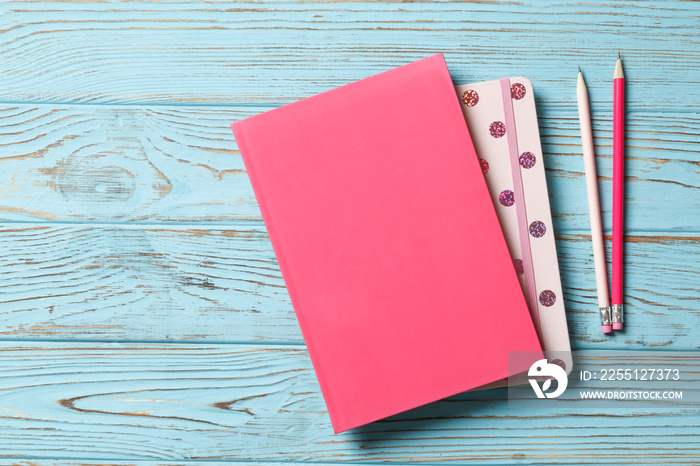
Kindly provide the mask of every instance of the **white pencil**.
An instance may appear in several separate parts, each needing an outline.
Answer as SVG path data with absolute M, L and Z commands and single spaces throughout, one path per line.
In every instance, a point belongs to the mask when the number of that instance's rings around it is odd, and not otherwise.
M 588 96 L 587 89 L 579 67 L 577 90 L 577 96 L 584 162 L 587 190 L 593 249 L 601 325 L 603 333 L 610 333 L 612 329 L 610 315 L 611 311 L 607 285 L 607 277 L 604 248 L 599 201 L 595 160 Z

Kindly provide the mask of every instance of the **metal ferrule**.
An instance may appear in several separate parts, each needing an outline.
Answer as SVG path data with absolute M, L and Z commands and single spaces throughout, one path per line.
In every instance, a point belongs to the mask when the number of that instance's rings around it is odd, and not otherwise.
M 601 324 L 603 326 L 607 326 L 611 325 L 611 308 L 612 307 L 609 306 L 605 307 L 600 307 L 599 310 L 600 310 Z
M 611 319 L 613 323 L 622 323 L 623 321 L 623 305 L 619 304 L 621 305 L 612 305 L 611 315 Z

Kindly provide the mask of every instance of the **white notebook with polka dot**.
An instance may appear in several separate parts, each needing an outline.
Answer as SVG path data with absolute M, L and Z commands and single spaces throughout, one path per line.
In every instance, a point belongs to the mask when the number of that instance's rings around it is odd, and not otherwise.
M 569 373 L 572 368 L 569 338 L 546 180 L 533 89 L 530 81 L 522 77 L 516 77 L 465 85 L 456 86 L 466 120 L 478 157 L 527 302 L 545 354 L 555 352 L 552 362 L 560 365 Z

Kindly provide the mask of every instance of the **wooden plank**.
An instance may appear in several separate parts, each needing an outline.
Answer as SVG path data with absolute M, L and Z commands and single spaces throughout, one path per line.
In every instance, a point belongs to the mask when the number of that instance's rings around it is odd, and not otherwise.
M 0 101 L 107 102 L 277 103 L 296 100 L 438 52 L 444 52 L 457 82 L 464 83 L 524 74 L 540 85 L 542 100 L 552 106 L 574 107 L 576 66 L 581 65 L 586 73 L 594 110 L 601 104 L 609 109 L 615 57 L 619 49 L 625 57 L 625 71 L 629 81 L 628 106 L 635 109 L 651 108 L 696 111 L 700 108 L 700 91 L 694 78 L 700 62 L 697 30 L 700 26 L 699 12 L 693 2 L 674 1 L 662 3 L 626 2 L 557 3 L 544 8 L 538 1 L 461 3 L 445 2 L 331 2 L 261 2 L 249 3 L 208 1 L 205 5 L 183 2 L 72 2 L 6 1 L 0 7 Z
M 229 125 L 241 112 L 205 108 L 167 108 L 86 106 L 0 106 L 0 187 L 0 211 L 5 220 L 38 219 L 60 221 L 86 220 L 116 222 L 127 221 L 210 221 L 261 217 Z
M 700 267 L 700 255 L 695 251 L 700 247 L 699 236 L 626 236 L 624 253 L 625 273 L 624 279 L 625 331 L 606 336 L 600 332 L 600 327 L 590 235 L 579 234 L 575 235 L 559 235 L 556 240 L 572 345 L 573 349 L 630 348 L 673 349 L 700 349 L 700 341 L 694 336 L 700 325 L 700 309 L 697 304 L 700 293 L 700 282 L 695 271 Z M 605 248 L 607 253 L 608 277 L 611 277 L 611 237 L 606 235 Z M 682 334 L 687 334 L 689 338 L 677 338 Z
M 280 272 L 264 228 L 261 224 L 243 225 L 237 230 L 216 230 L 176 226 L 169 229 L 150 229 L 114 227 L 65 226 L 4 227 L 0 232 L 0 250 L 5 251 L 0 261 L 0 271 L 4 280 L 0 308 L 3 335 L 10 337 L 121 340 L 157 340 L 290 341 L 301 342 L 301 337 Z
M 0 300 L 0 336 L 7 338 L 148 341 L 303 343 L 264 225 L 259 222 L 240 222 L 237 226 L 224 229 L 212 226 L 58 225 L 6 225 L 0 228 L 0 275 L 4 287 Z M 581 233 L 558 236 L 558 249 L 572 342 L 576 349 L 655 348 L 687 350 L 700 348 L 695 330 L 700 326 L 700 311 L 696 304 L 700 296 L 700 243 L 697 236 L 628 236 L 626 250 L 626 331 L 609 336 L 600 334 L 590 239 Z
M 687 408 L 641 409 L 620 408 L 608 413 L 589 408 L 508 408 L 505 389 L 462 394 L 344 434 L 334 435 L 305 348 L 249 345 L 77 344 L 1 342 L 0 347 L 0 443 L 3 457 L 133 461 L 142 460 L 189 460 L 362 462 L 366 463 L 420 461 L 438 463 L 500 464 L 514 462 L 529 464 L 614 463 L 626 462 L 644 464 L 693 463 L 700 455 L 700 431 L 695 414 Z M 605 352 L 588 352 L 588 357 L 605 358 Z
M 145 107 L 92 105 L 2 105 L 0 109 L 0 221 L 121 222 L 226 222 L 243 219 L 261 219 L 246 172 L 229 126 L 231 122 L 264 111 L 264 107 Z M 660 115 L 648 112 L 634 112 L 628 116 L 627 183 L 627 231 L 700 231 L 700 216 L 677 214 L 697 210 L 700 202 L 700 166 L 696 135 L 700 133 L 700 117 L 690 114 Z M 540 127 L 556 232 L 588 231 L 589 225 L 578 121 L 575 109 L 558 111 L 540 104 Z M 594 114 L 594 129 L 598 148 L 601 194 L 605 227 L 610 228 L 611 180 L 611 114 Z

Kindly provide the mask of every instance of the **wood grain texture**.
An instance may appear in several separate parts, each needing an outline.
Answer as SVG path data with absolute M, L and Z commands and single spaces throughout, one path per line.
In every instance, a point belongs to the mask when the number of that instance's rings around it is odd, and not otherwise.
M 261 218 L 246 172 L 229 126 L 231 122 L 265 111 L 264 107 L 148 107 L 89 105 L 72 106 L 50 105 L 0 105 L 0 221 L 117 222 L 224 222 Z M 700 203 L 700 153 L 697 136 L 700 132 L 700 116 L 693 114 L 668 114 L 661 118 L 649 111 L 628 114 L 626 166 L 627 232 L 684 230 L 700 232 L 700 215 L 677 215 L 695 210 Z M 557 111 L 542 103 L 539 108 L 544 157 L 556 232 L 588 231 L 589 225 L 578 118 L 574 106 L 568 111 Z M 609 230 L 611 201 L 611 113 L 594 114 L 604 226 Z
M 438 52 L 444 52 L 456 84 L 523 75 L 534 84 L 572 344 L 594 357 L 605 357 L 611 349 L 627 349 L 630 358 L 657 350 L 698 350 L 700 322 L 700 193 L 700 87 L 696 81 L 700 60 L 700 9 L 695 2 L 517 2 L 495 1 L 456 2 L 178 1 L 7 1 L 0 6 L 0 466 L 157 465 L 199 466 L 229 464 L 283 466 L 307 461 L 326 466 L 339 463 L 522 464 L 700 464 L 700 414 L 693 409 L 657 410 L 508 410 L 501 390 L 461 395 L 349 433 L 333 435 L 282 279 L 230 128 L 231 122 Z M 576 66 L 583 67 L 591 98 L 605 228 L 610 228 L 612 74 L 617 50 L 622 52 L 627 80 L 626 331 L 606 338 L 599 333 L 575 95 Z
M 274 103 L 294 101 L 432 54 L 443 51 L 458 84 L 523 74 L 544 87 L 541 96 L 548 105 L 575 108 L 576 66 L 583 66 L 594 107 L 611 102 L 611 81 L 617 52 L 622 49 L 628 81 L 628 106 L 635 109 L 651 108 L 696 111 L 700 108 L 700 90 L 694 78 L 700 59 L 697 30 L 700 26 L 700 12 L 694 2 L 672 1 L 659 3 L 594 1 L 582 2 L 485 2 L 471 3 L 431 2 L 254 2 L 207 1 L 203 4 L 187 2 L 148 2 L 90 1 L 70 2 L 6 1 L 0 7 L 0 101 L 112 102 Z
M 0 231 L 0 249 L 7 251 L 0 260 L 4 286 L 0 307 L 1 334 L 6 337 L 99 339 L 114 340 L 289 341 L 300 342 L 301 337 L 277 263 L 263 225 L 255 224 L 229 230 L 171 227 L 167 229 L 73 226 L 3 227 Z
M 694 409 L 669 407 L 664 410 L 620 409 L 613 414 L 578 408 L 508 408 L 504 389 L 462 394 L 344 434 L 333 435 L 306 350 L 299 347 L 260 347 L 252 345 L 164 345 L 21 343 L 0 342 L 0 363 L 4 369 L 0 378 L 0 456 L 26 458 L 140 460 L 191 460 L 364 462 L 368 463 L 420 461 L 438 463 L 501 464 L 508 461 L 524 464 L 617 463 L 621 461 L 643 464 L 691 463 L 699 455 L 700 431 Z M 606 358 L 603 352 L 588 352 L 586 359 Z M 532 441 L 541 435 L 547 441 Z
M 4 284 L 0 300 L 0 335 L 5 338 L 122 340 L 127 341 L 280 342 L 303 343 L 271 245 L 261 222 L 240 222 L 234 230 L 209 226 L 63 225 L 7 225 L 0 227 L 0 275 Z M 700 349 L 696 331 L 700 326 L 700 312 L 696 304 L 699 298 L 700 245 L 698 236 L 628 236 L 625 252 L 629 272 L 626 276 L 626 332 L 608 336 L 600 335 L 590 237 L 583 234 L 567 234 L 558 236 L 558 248 L 571 337 L 575 348 Z

